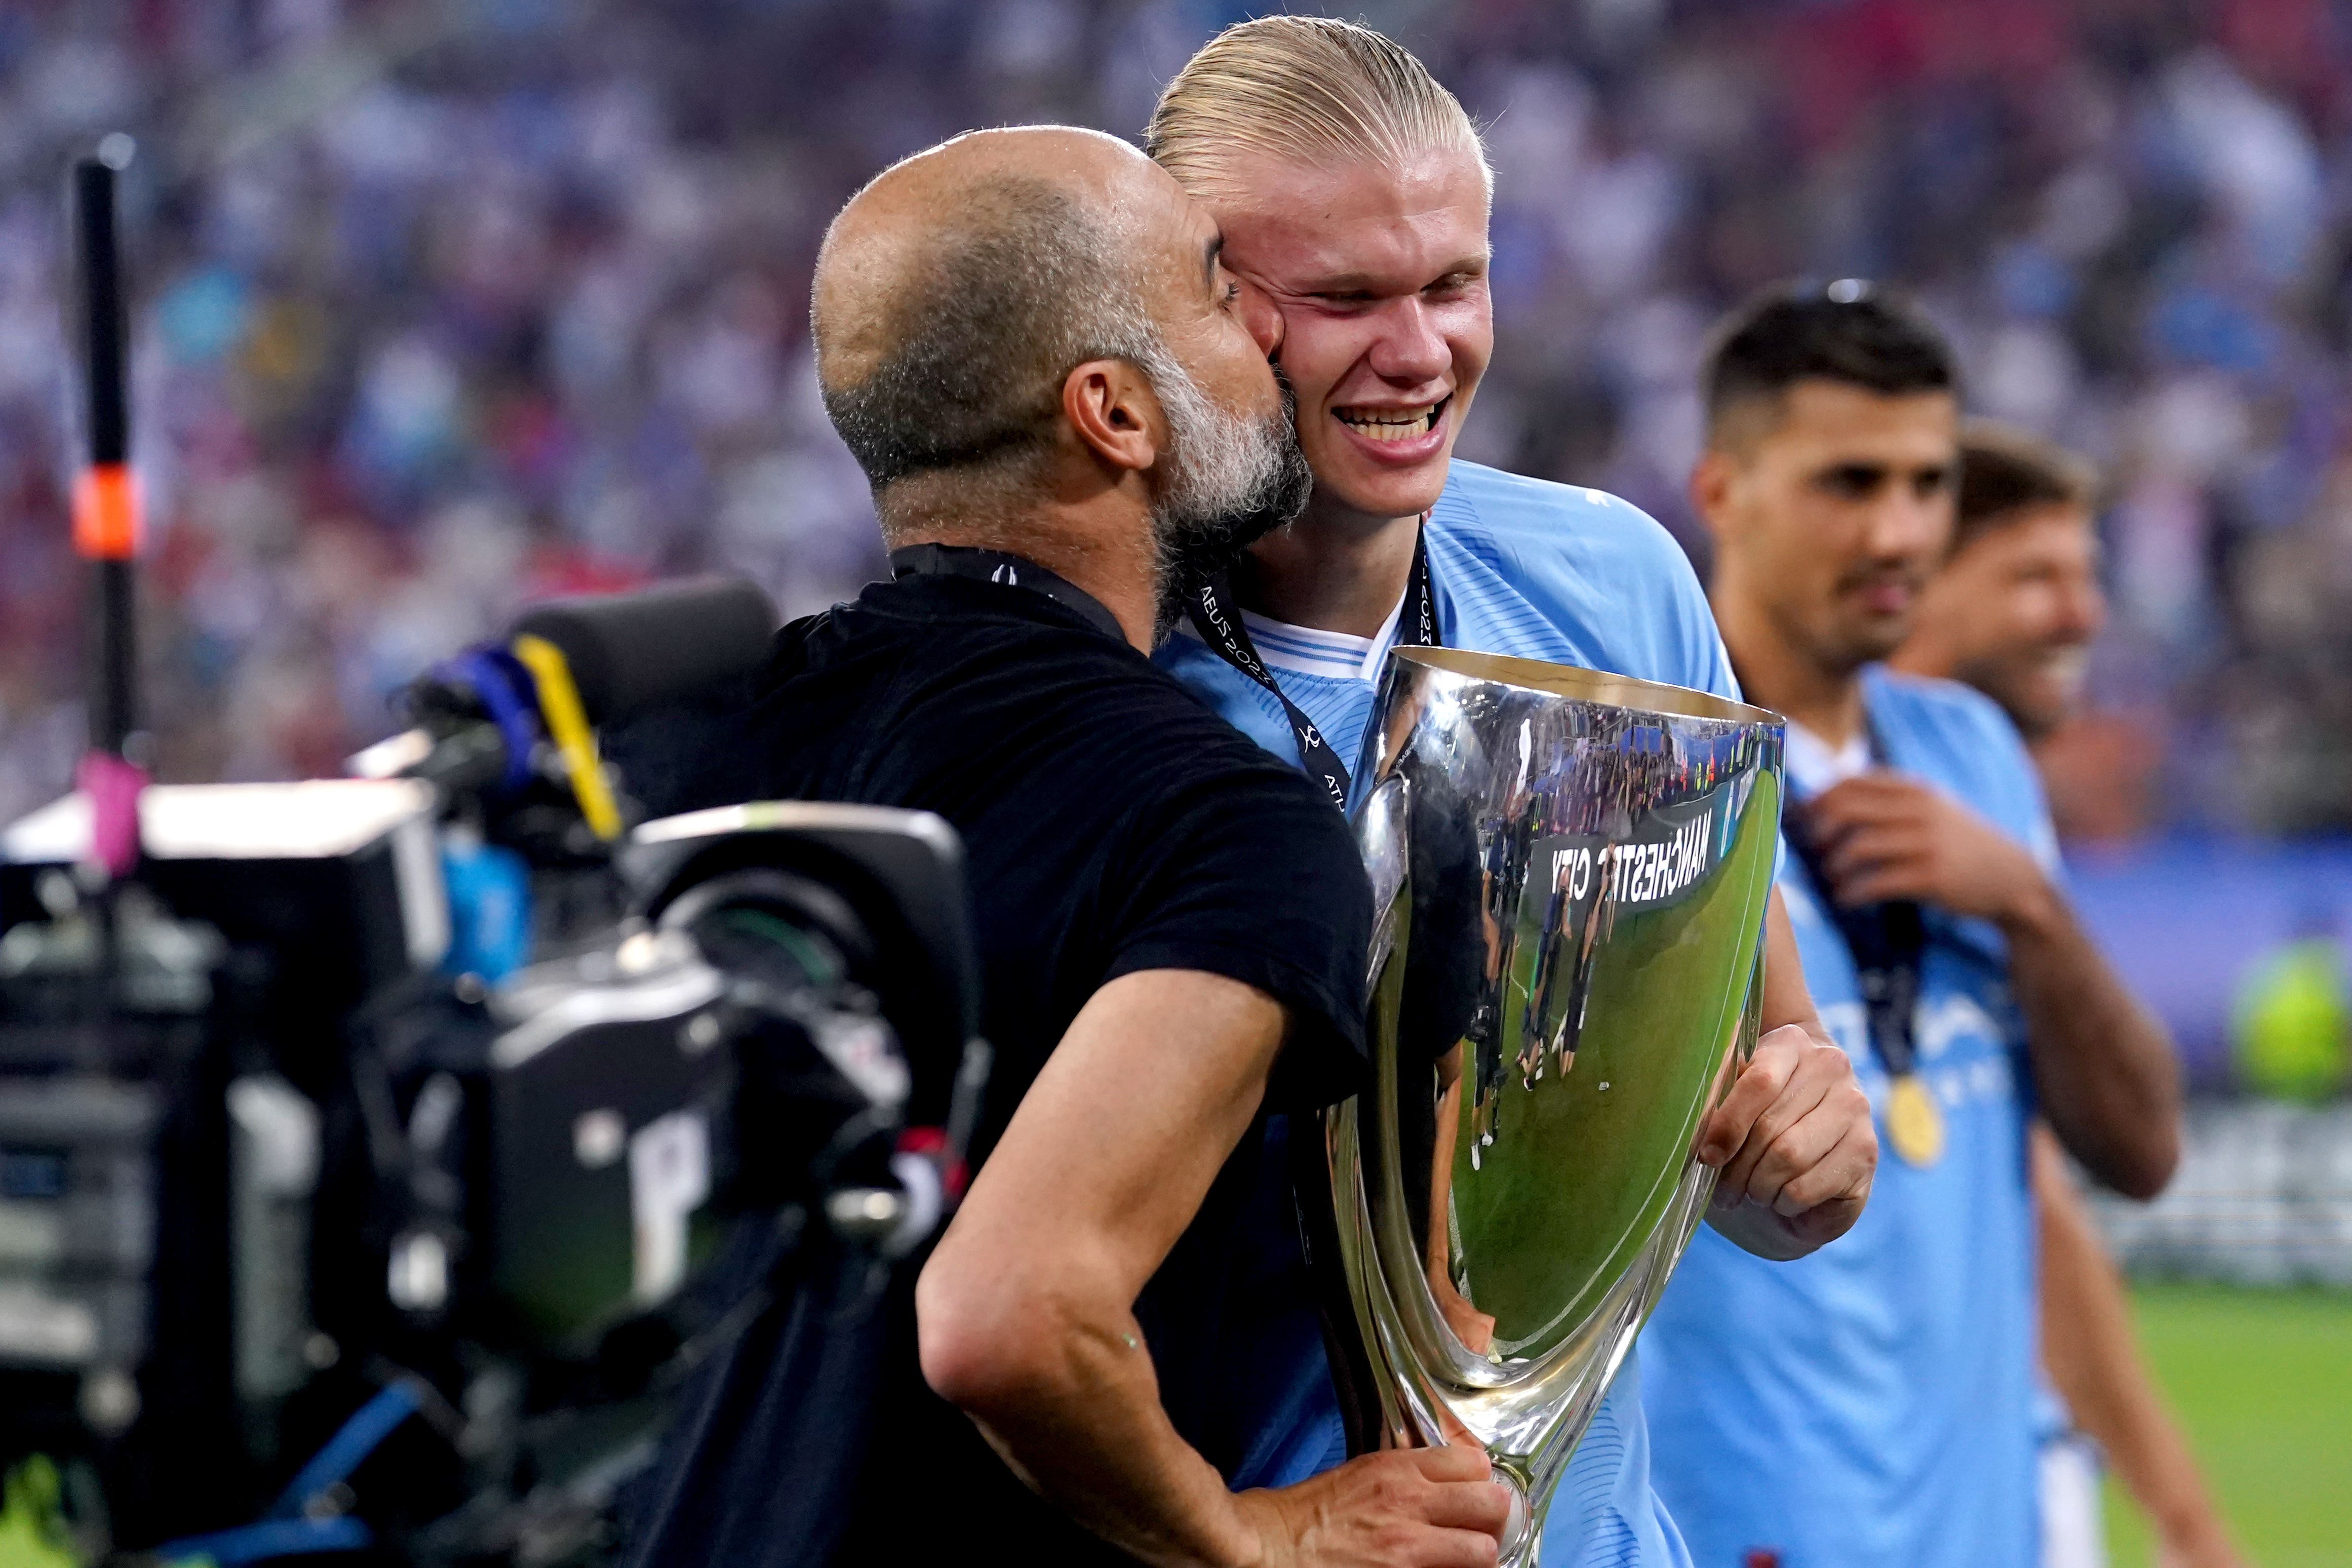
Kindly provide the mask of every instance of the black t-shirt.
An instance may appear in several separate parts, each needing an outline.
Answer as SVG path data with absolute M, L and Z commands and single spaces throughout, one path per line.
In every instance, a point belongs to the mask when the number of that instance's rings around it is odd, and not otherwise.
M 1327 1105 L 1356 1090 L 1361 1070 L 1362 985 L 1370 918 L 1365 874 L 1343 821 L 1299 774 L 1239 735 L 1150 661 L 1075 610 L 1028 589 L 955 577 L 920 576 L 868 587 L 857 601 L 783 628 L 771 664 L 734 710 L 642 727 L 608 746 L 633 790 L 656 814 L 758 798 L 847 801 L 930 809 L 962 835 L 983 976 L 983 1031 L 997 1053 L 973 1153 L 983 1160 L 1071 1020 L 1097 989 L 1121 974 L 1152 969 L 1205 970 L 1255 985 L 1286 1005 L 1292 1027 L 1262 1113 L 1221 1172 L 1200 1212 L 1137 1302 L 1166 1406 L 1179 1431 L 1229 1477 L 1241 1460 L 1255 1415 L 1234 1373 L 1252 1361 L 1250 1282 L 1290 1262 L 1265 1252 L 1297 1249 L 1295 1230 L 1267 1210 L 1282 1188 L 1261 1134 L 1265 1115 Z M 936 1562 L 999 1542 L 1041 1563 L 1109 1558 L 1108 1550 L 1023 1488 L 963 1415 L 923 1385 L 913 1349 L 909 1268 L 900 1271 L 870 1414 L 873 1444 L 838 1562 Z M 692 1421 L 691 1452 L 644 1532 L 664 1564 L 758 1563 L 784 1515 L 758 1500 L 793 1486 L 758 1427 L 778 1397 L 775 1389 Z M 728 1374 L 740 1392 L 779 1375 L 774 1365 L 737 1364 Z M 756 1332 L 736 1360 L 765 1355 Z

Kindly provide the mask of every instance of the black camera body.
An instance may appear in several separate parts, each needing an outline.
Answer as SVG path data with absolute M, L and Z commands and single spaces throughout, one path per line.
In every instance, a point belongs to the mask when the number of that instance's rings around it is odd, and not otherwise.
M 647 1470 L 691 1379 L 768 1303 L 850 1277 L 877 1290 L 935 1234 L 953 1203 L 987 1068 L 959 843 L 928 814 L 803 802 L 736 805 L 646 824 L 602 850 L 549 827 L 558 760 L 542 753 L 510 793 L 395 779 L 148 790 L 141 875 L 100 895 L 79 879 L 71 801 L 16 826 L 0 844 L 0 1471 L 36 1457 L 61 1479 L 58 1512 L 81 1560 L 257 1562 L 314 1552 L 373 1551 L 378 1562 L 592 1563 L 614 1560 L 617 1500 Z M 534 849 L 532 875 L 558 887 L 529 963 L 493 982 L 437 964 L 450 928 L 436 836 L 449 826 Z M 528 833 L 506 833 L 509 801 L 528 811 Z
M 46 1563 L 254 1563 L 360 1553 L 379 1563 L 586 1565 L 614 1559 L 626 1489 L 652 1472 L 667 1420 L 771 1306 L 805 1304 L 871 1303 L 952 1203 L 986 1068 L 959 847 L 944 824 L 919 814 L 811 805 L 740 806 L 625 830 L 631 815 L 592 728 L 739 679 L 764 658 L 776 615 L 756 585 L 719 580 L 533 607 L 498 642 L 465 651 L 409 688 L 407 731 L 353 760 L 358 778 L 295 784 L 150 787 L 140 763 L 135 610 L 139 529 L 114 180 L 132 144 L 113 135 L 74 166 L 71 189 L 89 464 L 79 477 L 74 539 L 92 595 L 89 740 L 73 795 L 0 833 L 0 1525 Z

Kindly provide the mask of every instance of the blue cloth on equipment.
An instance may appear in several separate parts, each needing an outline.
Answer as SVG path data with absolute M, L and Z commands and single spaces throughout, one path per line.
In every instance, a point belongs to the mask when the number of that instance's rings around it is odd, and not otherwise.
M 472 973 L 493 985 L 521 966 L 529 956 L 532 923 L 530 868 L 519 854 L 502 846 L 453 837 L 444 837 L 442 858 L 451 929 L 450 942 L 440 966 L 445 974 Z

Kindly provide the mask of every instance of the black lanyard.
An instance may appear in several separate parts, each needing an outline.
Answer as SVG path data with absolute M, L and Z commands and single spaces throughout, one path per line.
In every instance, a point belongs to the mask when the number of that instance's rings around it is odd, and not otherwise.
M 1890 1077 L 1901 1079 L 1916 1070 L 1914 1020 L 1928 934 L 1920 904 L 1904 900 L 1852 907 L 1837 904 L 1817 846 L 1801 815 L 1791 813 L 1787 823 L 1786 841 L 1811 880 L 1819 903 L 1836 923 L 1855 966 L 1874 1048 Z M 1886 756 L 1875 730 L 1864 720 L 1871 763 L 1886 766 Z
M 1280 703 L 1293 729 L 1300 763 L 1310 777 L 1319 780 L 1333 804 L 1345 810 L 1350 785 L 1349 771 L 1312 719 L 1284 692 L 1256 652 L 1234 596 L 1228 575 L 1223 574 L 1203 581 L 1187 601 L 1187 615 L 1205 643 L 1239 671 L 1271 693 Z M 1396 646 L 1442 647 L 1425 548 L 1425 516 L 1416 533 L 1416 543 Z
M 991 550 L 925 542 L 891 551 L 889 560 L 894 580 L 923 575 L 960 577 L 992 583 L 1037 593 L 1075 612 L 1108 637 L 1124 645 L 1129 639 L 1115 616 L 1098 601 L 1057 574 L 1022 557 Z

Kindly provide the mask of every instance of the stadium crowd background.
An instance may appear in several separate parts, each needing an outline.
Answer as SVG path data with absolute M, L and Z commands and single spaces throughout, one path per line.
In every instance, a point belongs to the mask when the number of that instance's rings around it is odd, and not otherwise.
M 151 504 L 152 718 L 167 778 L 314 774 L 390 727 L 387 695 L 423 663 L 483 634 L 524 596 L 708 567 L 748 570 L 797 614 L 849 595 L 878 564 L 862 482 L 821 417 L 806 358 L 805 279 L 823 222 L 860 181 L 892 157 L 967 126 L 1052 117 L 1134 133 L 1165 75 L 1244 6 L 1204 0 L 84 0 L 0 15 L 0 819 L 55 795 L 79 744 L 78 602 L 63 594 L 69 408 L 58 292 L 61 158 L 105 129 L 137 136 L 139 464 Z M 2352 18 L 2315 0 L 1984 0 L 1467 2 L 1361 7 L 1423 52 L 1486 126 L 1497 171 L 1495 271 L 1501 352 L 1463 442 L 1467 456 L 1625 493 L 1705 553 L 1680 494 L 1699 427 L 1691 376 L 1705 324 L 1754 284 L 1792 273 L 1878 276 L 1909 284 L 1962 346 L 1973 405 L 2056 434 L 2105 465 L 2115 623 L 2096 658 L 2097 712 L 2052 758 L 2064 824 L 2079 838 L 2184 829 L 2297 833 L 2352 825 Z
M 0 8 L 0 824 L 67 789 L 82 742 L 80 607 L 65 491 L 78 447 L 64 313 L 63 166 L 108 131 L 139 140 L 126 185 L 135 279 L 135 458 L 148 500 L 146 693 L 159 775 L 180 781 L 319 775 L 394 726 L 389 697 L 425 664 L 493 631 L 527 598 L 710 568 L 748 572 L 797 615 L 849 595 L 882 565 L 863 479 L 824 420 L 808 360 L 805 298 L 821 227 L 854 188 L 891 159 L 973 125 L 1053 119 L 1137 133 L 1161 83 L 1204 37 L 1258 6 L 1212 0 L 62 0 Z M 1706 553 L 1681 493 L 1701 426 L 1693 378 L 1706 324 L 1755 285 L 1793 274 L 1884 278 L 1909 286 L 1960 346 L 1971 406 L 2044 430 L 2102 464 L 2113 621 L 2094 658 L 2094 710 L 2044 754 L 2086 915 L 2174 1030 L 2200 1087 L 2227 1084 L 2226 1022 L 2263 963 L 2302 963 L 2275 995 L 2342 1036 L 2352 831 L 2352 8 L 2293 0 L 1369 0 L 1342 7 L 1419 50 L 1486 127 L 1497 176 L 1493 237 L 1499 353 L 1461 442 L 1465 457 L 1625 494 Z M 2140 1268 L 2340 1289 L 2299 1296 L 2141 1297 L 2150 1344 L 2243 1525 L 2272 1521 L 2273 1563 L 2331 1563 L 2352 1519 L 2311 1512 L 2343 1458 L 2341 1420 L 2309 1399 L 2345 1377 L 2342 1286 L 2352 1285 L 2352 1105 L 2200 1107 L 2183 1173 L 2158 1205 L 2105 1212 L 2110 1237 Z

